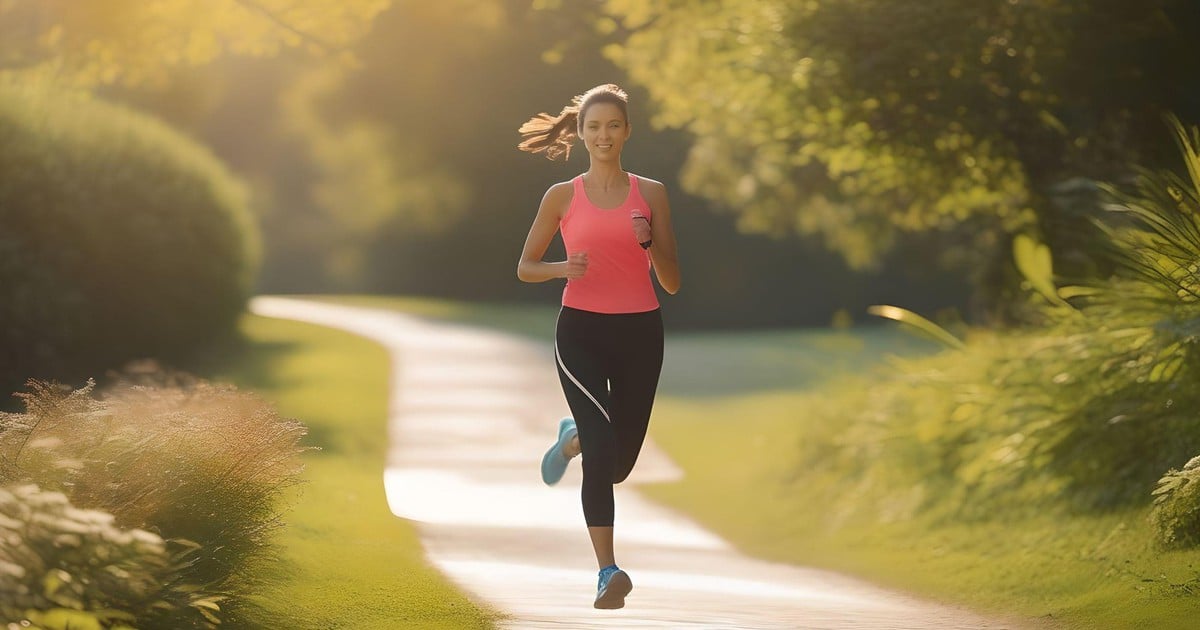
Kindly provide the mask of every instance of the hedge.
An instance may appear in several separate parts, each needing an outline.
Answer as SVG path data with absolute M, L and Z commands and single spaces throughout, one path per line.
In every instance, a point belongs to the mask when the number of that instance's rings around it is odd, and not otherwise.
M 10 393 L 28 378 L 81 379 L 134 358 L 153 357 L 170 361 L 231 332 L 251 289 L 259 260 L 258 234 L 243 187 L 209 151 L 152 118 L 81 93 L 64 92 L 53 87 L 0 81 L 0 323 L 0 382 Z

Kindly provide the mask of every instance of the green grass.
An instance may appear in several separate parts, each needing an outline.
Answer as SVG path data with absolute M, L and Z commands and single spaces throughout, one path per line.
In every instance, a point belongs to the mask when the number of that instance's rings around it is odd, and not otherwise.
M 994 520 L 964 524 L 932 513 L 890 519 L 867 510 L 843 516 L 827 512 L 839 492 L 871 493 L 875 489 L 854 487 L 855 470 L 848 468 L 804 468 L 797 454 L 806 440 L 825 440 L 837 427 L 821 426 L 804 411 L 811 408 L 812 392 L 828 391 L 831 396 L 854 396 L 812 372 L 790 390 L 758 391 L 753 382 L 744 383 L 744 392 L 715 399 L 691 394 L 695 384 L 663 388 L 656 407 L 651 434 L 687 473 L 684 481 L 642 487 L 647 496 L 690 514 L 749 554 L 776 560 L 823 567 L 858 575 L 880 584 L 1038 626 L 1078 628 L 1194 628 L 1200 611 L 1200 551 L 1162 552 L 1153 548 L 1146 508 L 1091 515 L 1037 511 L 1016 515 L 997 514 Z M 803 363 L 822 356 L 827 335 L 798 335 L 789 350 Z M 780 351 L 773 341 L 750 335 L 721 339 L 747 356 Z M 714 339 L 698 337 L 678 342 L 682 349 L 713 348 Z M 864 371 L 871 353 L 859 353 L 862 364 L 853 367 L 854 357 L 840 358 L 847 370 Z M 897 514 L 905 514 L 910 496 L 898 491 L 894 498 Z M 727 378 L 742 381 L 743 371 L 715 367 Z M 874 347 L 887 347 L 881 338 Z
M 790 392 L 802 388 L 817 387 L 832 376 L 876 367 L 881 358 L 896 355 L 915 356 L 938 350 L 935 344 L 901 333 L 894 326 L 882 325 L 848 330 L 770 330 L 766 331 L 674 334 L 668 331 L 660 392 L 663 397 L 706 398 L 721 398 L 754 392 Z
M 668 355 L 651 431 L 654 437 L 687 473 L 684 481 L 641 487 L 651 498 L 690 514 L 752 556 L 838 570 L 923 597 L 963 605 L 1001 619 L 1017 619 L 1022 625 L 1061 628 L 1191 628 L 1200 612 L 1200 551 L 1162 552 L 1152 547 L 1146 508 L 1091 514 L 1065 514 L 1034 510 L 1021 514 L 997 514 L 995 519 L 965 524 L 932 512 L 908 517 L 911 493 L 895 492 L 895 512 L 865 510 L 829 515 L 835 493 L 860 492 L 866 497 L 880 489 L 854 487 L 854 463 L 807 468 L 799 459 L 805 445 L 842 431 L 810 413 L 813 396 L 854 397 L 837 382 L 839 374 L 891 369 L 882 359 L 890 354 L 910 356 L 936 351 L 933 345 L 887 327 L 840 331 L 773 331 L 752 333 L 668 334 Z M 550 343 L 555 307 L 480 306 L 441 301 L 354 296 L 320 298 L 412 313 L 423 317 L 491 327 Z M 308 378 L 347 373 L 314 365 Z M 349 374 L 376 378 L 361 366 Z M 287 381 L 289 372 L 274 372 Z M 280 391 L 293 387 L 279 382 Z
M 283 415 L 300 420 L 310 428 L 308 444 L 322 448 L 306 456 L 305 480 L 277 540 L 282 558 L 268 570 L 266 589 L 258 601 L 268 613 L 263 627 L 280 627 L 281 620 L 314 628 L 489 628 L 498 617 L 470 601 L 426 562 L 413 524 L 392 515 L 387 508 L 383 485 L 386 439 L 386 412 L 389 363 L 384 349 L 358 337 L 318 326 L 247 315 L 241 328 L 249 343 L 203 371 L 206 376 L 254 391 L 275 403 Z
M 855 371 L 888 355 L 914 356 L 935 351 L 941 346 L 901 332 L 892 324 L 843 331 L 807 330 L 771 330 L 751 332 L 704 334 L 677 334 L 667 330 L 667 362 L 662 376 L 661 391 L 678 395 L 701 396 L 722 396 L 749 391 L 795 390 L 799 386 L 820 381 L 840 372 Z M 552 344 L 558 305 L 473 304 L 428 298 L 353 295 L 343 296 L 313 295 L 300 298 L 391 310 L 429 319 L 482 327 L 509 332 L 539 343 Z

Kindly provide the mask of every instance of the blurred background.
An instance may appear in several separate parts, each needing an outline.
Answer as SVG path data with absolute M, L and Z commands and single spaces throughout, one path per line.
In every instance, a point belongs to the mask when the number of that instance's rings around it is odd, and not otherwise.
M 514 275 L 520 249 L 545 189 L 588 168 L 582 149 L 564 164 L 517 152 L 519 125 L 600 83 L 617 83 L 629 92 L 633 132 L 622 166 L 668 185 L 679 246 L 684 290 L 662 302 L 672 350 L 653 435 L 689 471 L 685 483 L 650 491 L 761 556 L 870 574 L 872 579 L 1031 618 L 1065 617 L 1089 627 L 1192 627 L 1200 584 L 1200 266 L 1200 4 L 1193 0 L 661 0 L 0 0 L 0 388 L 33 392 L 0 402 L 0 437 L 0 482 L 41 483 L 84 506 L 117 513 L 121 525 L 200 539 L 213 576 L 240 571 L 225 533 L 188 530 L 218 511 L 243 524 L 246 549 L 262 542 L 264 496 L 295 481 L 290 463 L 263 490 L 251 464 L 235 510 L 192 501 L 227 475 L 208 464 L 221 453 L 236 467 L 261 455 L 229 455 L 227 442 L 161 433 L 154 461 L 144 459 L 150 426 L 172 427 L 192 394 L 173 394 L 128 412 L 146 421 L 88 424 L 101 439 L 66 422 L 110 417 L 85 381 L 143 358 L 219 376 L 274 396 L 307 422 L 322 450 L 309 517 L 321 519 L 354 492 L 328 461 L 356 471 L 363 494 L 377 490 L 387 362 L 378 347 L 245 314 L 255 294 L 317 294 L 547 335 L 562 283 L 522 284 Z M 905 345 L 876 315 L 913 324 L 948 347 Z M 0 514 L 23 501 L 72 514 L 53 499 L 0 486 Z M 220 418 L 270 415 L 216 387 Z M 177 471 L 152 509 L 133 501 L 170 465 Z M 214 600 L 173 593 L 193 617 L 240 589 L 224 584 Z M 287 440 L 264 448 L 298 459 L 304 427 L 287 424 Z M 328 534 L 330 560 L 309 556 L 311 567 L 338 567 L 347 535 Z M 195 467 L 177 466 L 176 445 L 191 441 Z M 457 600 L 419 594 L 404 610 Z M 111 463 L 141 460 L 136 479 Z M 33 446 L 69 455 L 25 457 Z M 380 504 L 379 528 L 397 526 Z M 198 432 L 235 435 L 241 424 Z M 124 444 L 111 458 L 94 445 Z M 72 386 L 25 384 L 32 377 Z M 156 551 L 146 566 L 168 567 Z M 378 575 L 396 573 L 385 557 Z
M 680 328 L 782 327 L 863 321 L 868 304 L 897 303 L 947 322 L 1008 322 L 1019 309 L 1011 236 L 1028 232 L 1050 246 L 1062 274 L 1095 273 L 1088 251 L 1091 228 L 1077 208 L 1090 180 L 1119 179 L 1133 162 L 1153 167 L 1174 155 L 1162 114 L 1196 120 L 1200 93 L 1189 75 L 1196 44 L 1184 35 L 1200 20 L 1195 2 L 944 2 L 938 10 L 887 2 L 769 2 L 665 3 L 533 0 L 286 2 L 275 0 L 134 2 L 0 1 L 0 62 L 5 93 L 2 238 L 7 346 L 9 366 L 31 367 L 92 343 L 118 349 L 172 350 L 232 317 L 239 293 L 404 293 L 482 301 L 553 302 L 560 287 L 521 285 L 512 269 L 543 190 L 587 168 L 582 150 L 564 165 L 516 152 L 517 126 L 538 111 L 557 112 L 575 93 L 612 81 L 630 90 L 635 134 L 623 161 L 627 169 L 665 182 L 673 196 L 687 288 L 665 306 L 669 325 Z M 177 209 L 173 216 L 103 218 L 96 204 L 132 208 L 152 198 Z M 178 294 L 170 341 L 147 330 L 174 316 L 165 294 Z M 76 321 L 81 305 L 108 313 L 101 323 Z M 53 173 L 82 168 L 69 195 Z M 118 150 L 95 139 L 148 135 Z M 150 306 L 137 297 L 170 268 Z M 158 259 L 186 252 L 208 254 L 173 265 Z M 195 198 L 213 186 L 227 189 L 204 203 Z M 149 340 L 120 340 L 124 327 Z M 125 185 L 113 185 L 111 170 L 122 169 Z M 172 153 L 179 164 L 166 168 L 160 152 Z M 227 224 L 201 229 L 214 213 Z M 168 191 L 173 177 L 195 180 Z M 193 202 L 217 209 L 178 211 Z

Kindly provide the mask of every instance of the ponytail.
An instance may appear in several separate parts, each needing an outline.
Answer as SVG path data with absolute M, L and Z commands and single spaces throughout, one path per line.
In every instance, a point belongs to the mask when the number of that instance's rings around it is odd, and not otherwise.
M 565 106 L 557 117 L 543 112 L 535 116 L 521 126 L 518 131 L 525 139 L 517 146 L 520 150 L 535 153 L 544 153 L 548 159 L 554 160 L 561 156 L 565 159 L 569 159 L 570 150 L 576 137 L 579 111 L 579 97 L 576 97 L 571 105 Z
M 604 84 L 591 89 L 583 94 L 574 97 L 570 103 L 556 117 L 546 113 L 540 113 L 527 121 L 517 130 L 525 139 L 517 146 L 520 150 L 533 153 L 544 153 L 548 159 L 554 160 L 561 156 L 565 159 L 569 159 L 569 154 L 574 141 L 579 136 L 582 119 L 588 107 L 596 102 L 608 102 L 617 105 L 628 120 L 627 105 L 628 97 L 622 89 L 613 84 Z

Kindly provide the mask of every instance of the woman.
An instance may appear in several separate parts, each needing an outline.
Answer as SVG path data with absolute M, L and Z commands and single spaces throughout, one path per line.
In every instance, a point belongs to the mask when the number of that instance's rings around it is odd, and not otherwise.
M 577 97 L 557 117 L 541 113 L 519 128 L 525 139 L 518 148 L 554 159 L 568 156 L 576 136 L 582 139 L 589 156 L 589 170 L 569 181 L 555 184 L 546 191 L 524 245 L 516 275 L 526 283 L 566 278 L 555 338 L 555 351 L 559 377 L 573 417 L 559 422 L 558 438 L 542 459 L 542 478 L 550 486 L 560 481 L 571 458 L 582 453 L 583 481 L 581 492 L 584 516 L 600 570 L 594 607 L 620 609 L 633 586 L 629 576 L 616 565 L 613 543 L 614 504 L 613 485 L 626 479 L 635 464 L 647 430 L 663 359 L 663 328 L 659 304 L 649 273 L 652 266 L 662 288 L 672 295 L 679 290 L 680 276 L 666 190 L 661 183 L 623 171 L 620 154 L 631 133 L 627 112 L 627 95 L 615 84 L 597 86 Z M 568 260 L 550 263 L 542 259 L 556 232 L 561 232 Z

